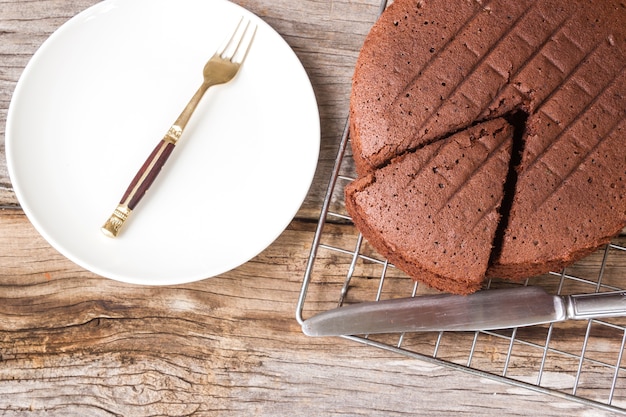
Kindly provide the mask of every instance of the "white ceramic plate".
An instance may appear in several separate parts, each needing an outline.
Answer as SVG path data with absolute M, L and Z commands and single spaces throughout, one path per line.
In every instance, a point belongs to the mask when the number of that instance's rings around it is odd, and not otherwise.
M 253 258 L 275 240 L 293 218 L 308 192 L 318 160 L 320 134 L 318 109 L 311 84 L 299 60 L 283 39 L 265 22 L 241 7 L 223 0 L 106 0 L 75 16 L 52 35 L 34 55 L 18 83 L 9 110 L 6 133 L 6 150 L 10 177 L 20 204 L 35 227 L 57 250 L 81 266 L 102 276 L 131 283 L 160 285 L 190 282 L 223 273 Z M 243 68 L 233 82 L 209 89 L 172 156 L 117 238 L 106 238 L 99 229 L 116 206 L 131 179 L 201 83 L 203 65 L 235 27 L 242 14 L 258 25 L 255 40 Z

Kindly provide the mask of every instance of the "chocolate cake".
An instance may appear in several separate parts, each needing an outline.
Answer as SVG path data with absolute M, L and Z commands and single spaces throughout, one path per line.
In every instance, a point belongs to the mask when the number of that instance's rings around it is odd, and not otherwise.
M 479 289 L 484 279 L 491 253 L 491 246 L 500 218 L 498 211 L 501 202 L 511 154 L 513 129 L 504 119 L 496 119 L 464 130 L 448 138 L 426 146 L 414 153 L 407 153 L 393 160 L 387 165 L 351 183 L 346 190 L 346 205 L 355 223 L 372 244 L 394 264 L 433 287 L 443 290 L 468 293 Z
M 566 266 L 606 243 L 626 225 L 626 148 L 624 140 L 626 100 L 626 3 L 610 0 L 599 2 L 575 0 L 464 1 L 450 0 L 429 1 L 395 0 L 373 27 L 362 48 L 354 74 L 350 113 L 351 140 L 357 173 L 367 179 L 396 162 L 399 155 L 429 153 L 432 146 L 481 122 L 503 117 L 516 121 L 515 152 L 508 165 L 506 189 L 494 239 L 485 238 L 484 245 L 493 246 L 486 276 L 521 279 Z M 348 209 L 365 236 L 387 256 L 389 249 L 363 225 L 376 220 L 360 217 L 379 215 L 357 212 L 349 202 Z M 415 278 L 431 282 L 414 269 L 434 259 L 422 259 L 400 266 Z M 452 292 L 465 293 L 469 290 L 461 280 L 449 278 L 453 284 L 438 286 Z M 441 234 L 455 233 L 462 239 L 456 225 L 440 224 Z M 475 190 L 463 192 L 472 196 L 482 185 L 473 185 Z M 347 192 L 347 200 L 351 200 L 352 186 Z M 462 277 L 466 270 L 460 267 L 457 273 Z M 436 200 L 438 195 L 423 198 Z

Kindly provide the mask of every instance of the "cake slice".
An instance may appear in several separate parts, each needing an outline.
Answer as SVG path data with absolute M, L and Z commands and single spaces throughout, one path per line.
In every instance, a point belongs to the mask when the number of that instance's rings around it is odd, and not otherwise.
M 495 234 L 500 220 L 499 208 L 503 199 L 505 180 L 509 171 L 514 129 L 506 120 L 499 118 L 472 127 L 442 140 L 396 158 L 387 165 L 352 182 L 346 189 L 346 207 L 355 224 L 372 246 L 414 279 L 440 290 L 467 295 L 480 289 L 488 266 Z

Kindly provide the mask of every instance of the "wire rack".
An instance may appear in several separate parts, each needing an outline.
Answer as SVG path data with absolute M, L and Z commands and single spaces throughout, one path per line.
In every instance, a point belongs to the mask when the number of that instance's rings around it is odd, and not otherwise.
M 626 366 L 623 355 L 626 339 L 626 317 L 600 320 L 573 321 L 537 326 L 478 332 L 440 332 L 342 336 L 349 340 L 522 388 L 563 398 L 600 409 L 626 415 Z M 346 122 L 322 207 L 304 277 L 296 313 L 299 323 L 317 313 L 345 304 L 419 295 L 431 291 L 414 282 L 375 251 L 355 228 L 345 209 L 343 197 L 344 187 L 356 177 L 352 160 L 348 126 Z M 486 289 L 525 285 L 543 286 L 548 292 L 560 295 L 622 290 L 626 281 L 626 236 L 619 236 L 610 244 L 570 267 L 516 284 L 493 281 L 486 283 Z M 382 0 L 379 12 L 385 9 L 388 1 Z
M 547 325 L 507 329 L 499 331 L 418 333 L 342 336 L 349 340 L 526 389 L 563 398 L 600 409 L 626 415 L 626 367 L 623 363 L 623 354 L 626 343 L 626 318 L 601 320 L 571 321 Z M 343 188 L 356 177 L 350 151 L 348 122 L 346 122 L 329 182 L 308 261 L 295 316 L 301 324 L 309 316 L 344 304 L 419 295 L 430 291 L 415 283 L 375 251 L 355 228 L 344 207 Z M 623 282 L 626 277 L 626 237 L 620 235 L 610 244 L 576 264 L 565 269 L 528 280 L 523 284 L 489 281 L 485 289 L 516 285 L 537 285 L 556 295 L 575 294 L 624 289 Z M 383 0 L 378 13 L 384 10 L 388 2 Z

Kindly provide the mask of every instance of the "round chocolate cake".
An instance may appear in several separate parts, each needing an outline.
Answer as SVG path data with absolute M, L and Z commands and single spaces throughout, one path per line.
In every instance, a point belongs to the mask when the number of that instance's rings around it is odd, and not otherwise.
M 517 280 L 560 269 L 605 244 L 626 226 L 626 72 L 626 3 L 615 1 L 546 0 L 520 1 L 395 0 L 384 12 L 367 37 L 357 63 L 353 81 L 350 115 L 351 144 L 359 178 L 346 189 L 346 206 L 355 223 L 372 245 L 415 279 L 442 290 L 464 294 L 476 291 L 486 276 Z M 497 148 L 486 147 L 484 138 L 511 136 L 511 144 Z M 459 153 L 462 168 L 441 165 L 447 153 Z M 455 202 L 437 205 L 440 215 L 424 209 L 425 202 Z M 412 179 L 398 178 L 398 171 Z

